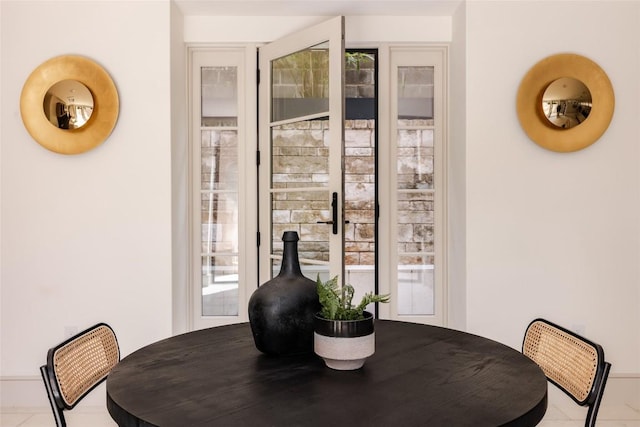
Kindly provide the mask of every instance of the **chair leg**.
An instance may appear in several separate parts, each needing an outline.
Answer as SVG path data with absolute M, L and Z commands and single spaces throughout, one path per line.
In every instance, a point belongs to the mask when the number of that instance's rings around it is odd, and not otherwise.
M 52 387 L 48 373 L 47 365 L 40 366 L 40 371 L 43 379 L 49 401 L 54 417 L 57 427 L 66 427 L 66 422 L 63 414 L 61 409 L 57 405 L 54 398 Z
M 601 380 L 596 386 L 597 390 L 596 389 L 595 397 L 594 401 L 589 407 L 585 424 L 585 427 L 595 427 L 596 419 L 599 408 L 604 392 L 605 387 L 611 366 L 612 365 L 606 361 L 602 375 Z

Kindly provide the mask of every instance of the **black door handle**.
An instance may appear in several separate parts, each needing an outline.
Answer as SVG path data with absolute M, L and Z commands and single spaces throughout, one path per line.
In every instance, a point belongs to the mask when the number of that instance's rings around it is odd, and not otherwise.
M 328 221 L 317 221 L 317 223 L 328 224 L 332 224 L 332 233 L 337 236 L 338 232 L 338 193 L 333 191 L 332 196 L 332 200 L 331 204 L 332 208 L 332 220 Z
M 334 235 L 338 235 L 338 193 L 333 191 L 332 196 L 332 201 L 331 203 L 333 215 L 332 226 L 332 231 Z

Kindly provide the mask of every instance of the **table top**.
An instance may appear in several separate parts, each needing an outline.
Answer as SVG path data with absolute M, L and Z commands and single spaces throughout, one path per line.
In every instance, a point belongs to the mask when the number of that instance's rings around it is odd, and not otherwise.
M 249 324 L 245 323 L 196 331 L 172 337 L 147 346 L 122 359 L 107 378 L 107 409 L 119 426 L 226 426 L 447 426 L 534 426 L 541 420 L 547 408 L 547 380 L 535 363 L 514 349 L 486 338 L 450 329 L 404 322 L 375 320 L 376 350 L 361 369 L 353 371 L 333 371 L 316 355 L 276 357 L 264 355 L 255 348 Z

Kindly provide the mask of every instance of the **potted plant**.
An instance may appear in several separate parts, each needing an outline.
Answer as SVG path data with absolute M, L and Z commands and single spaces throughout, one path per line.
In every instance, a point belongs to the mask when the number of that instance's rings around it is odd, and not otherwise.
M 314 352 L 324 359 L 326 365 L 330 368 L 338 370 L 352 370 L 361 368 L 367 358 L 375 352 L 375 342 L 374 321 L 372 313 L 364 310 L 368 305 L 376 302 L 385 303 L 389 301 L 389 295 L 378 295 L 371 293 L 365 294 L 357 306 L 353 305 L 354 288 L 350 285 L 339 286 L 337 276 L 323 283 L 318 276 L 317 281 L 317 290 L 321 307 L 321 311 L 315 315 L 314 332 Z

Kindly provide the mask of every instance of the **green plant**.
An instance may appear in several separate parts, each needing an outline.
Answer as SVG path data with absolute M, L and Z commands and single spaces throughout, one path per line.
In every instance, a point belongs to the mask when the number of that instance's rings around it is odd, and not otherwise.
M 377 302 L 386 303 L 389 301 L 389 295 L 377 295 L 372 293 L 368 293 L 364 295 L 360 303 L 356 306 L 351 305 L 354 294 L 354 290 L 353 286 L 346 284 L 340 288 L 337 276 L 323 283 L 318 274 L 317 281 L 317 290 L 321 307 L 320 315 L 325 318 L 331 320 L 359 320 L 364 319 L 364 310 L 368 304 Z
M 372 64 L 374 61 L 374 57 L 370 54 L 359 52 L 345 52 L 345 68 L 350 69 L 360 70 L 361 64 L 366 63 Z M 371 67 L 373 65 L 368 65 Z

